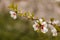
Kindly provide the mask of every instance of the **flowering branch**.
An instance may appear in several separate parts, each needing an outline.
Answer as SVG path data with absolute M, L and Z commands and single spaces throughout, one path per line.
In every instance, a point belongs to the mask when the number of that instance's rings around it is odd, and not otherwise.
M 48 32 L 48 28 L 50 28 L 51 31 L 53 36 L 57 36 L 57 28 L 56 30 L 55 26 L 58 25 L 59 21 L 58 20 L 54 20 L 54 18 L 51 18 L 47 23 L 44 18 L 42 18 L 38 19 L 38 18 L 39 17 L 35 18 L 33 13 L 28 12 L 22 13 L 21 10 L 19 12 L 17 8 L 18 6 L 13 4 L 9 6 L 10 12 L 10 14 L 13 19 L 17 19 L 17 15 L 21 16 L 19 17 L 24 17 L 30 20 L 34 21 L 35 20 L 34 24 L 33 25 L 34 31 L 38 31 L 37 32 L 41 31 L 43 33 L 47 33 Z

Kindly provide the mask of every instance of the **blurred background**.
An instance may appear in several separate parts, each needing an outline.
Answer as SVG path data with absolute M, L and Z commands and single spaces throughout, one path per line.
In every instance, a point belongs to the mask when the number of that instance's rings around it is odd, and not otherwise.
M 48 19 L 52 17 L 58 20 L 60 20 L 60 0 L 0 0 L 0 40 L 60 40 L 60 32 L 59 32 L 57 37 L 53 37 L 51 33 L 52 32 L 49 32 L 45 34 L 44 34 L 40 32 L 38 33 L 34 31 L 32 27 L 33 23 L 31 21 L 18 17 L 18 19 L 14 20 L 10 17 L 8 6 L 13 2 L 16 4 L 18 4 L 18 9 L 19 11 L 21 7 L 22 8 L 22 12 L 25 12 L 30 11 L 32 14 L 32 11 L 35 15 L 34 16 L 39 18 L 43 17 L 47 20 L 50 20 Z

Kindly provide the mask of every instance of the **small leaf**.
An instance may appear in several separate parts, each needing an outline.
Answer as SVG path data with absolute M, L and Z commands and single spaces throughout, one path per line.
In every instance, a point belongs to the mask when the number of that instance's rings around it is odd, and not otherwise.
M 26 12 L 25 12 L 23 16 L 26 16 Z
M 32 13 L 32 17 L 34 17 L 34 13 Z
M 42 17 L 43 21 L 45 21 L 45 18 Z
M 17 3 L 14 8 L 15 11 L 18 12 L 18 10 L 17 7 L 18 9 Z
M 9 8 L 13 10 L 14 10 L 14 3 L 12 3 L 7 7 Z
M 54 21 L 54 18 L 50 18 L 50 21 Z
M 60 32 L 60 26 L 59 26 L 55 24 L 56 25 L 52 25 L 55 27 L 58 32 Z
M 22 16 L 22 14 L 20 13 L 17 15 Z

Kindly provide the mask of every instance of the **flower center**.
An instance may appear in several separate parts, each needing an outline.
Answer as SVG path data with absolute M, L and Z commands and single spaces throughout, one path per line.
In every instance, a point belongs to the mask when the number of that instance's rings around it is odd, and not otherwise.
M 45 28 L 44 27 L 44 25 L 41 25 L 41 29 Z
M 13 15 L 15 16 L 17 14 L 14 13 Z
M 40 26 L 36 25 L 37 28 Z

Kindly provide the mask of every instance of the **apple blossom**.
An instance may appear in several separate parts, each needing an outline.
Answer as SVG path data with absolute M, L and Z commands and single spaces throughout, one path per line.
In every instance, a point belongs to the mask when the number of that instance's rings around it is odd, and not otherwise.
M 10 11 L 10 14 L 13 19 L 17 19 L 17 17 L 16 12 L 12 11 Z
M 37 30 L 41 29 L 41 32 L 44 33 L 48 32 L 47 25 L 48 24 L 44 21 L 42 20 L 44 19 L 41 19 L 37 20 L 33 26 L 34 30 Z M 39 25 L 39 23 L 40 23 L 40 24 Z
M 50 29 L 53 35 L 53 36 L 57 36 L 57 31 L 54 26 L 49 24 L 49 26 L 48 26 Z
M 55 20 L 51 23 L 54 24 L 58 24 L 60 22 L 57 20 Z
M 36 21 L 35 24 L 33 24 L 34 31 L 39 31 L 39 25 Z
M 41 25 L 44 25 L 42 27 L 44 28 L 41 28 L 41 32 L 45 33 L 48 32 L 47 23 L 46 22 L 42 22 Z
M 60 22 L 57 20 L 53 20 L 55 21 L 49 21 L 50 24 L 58 24 Z

